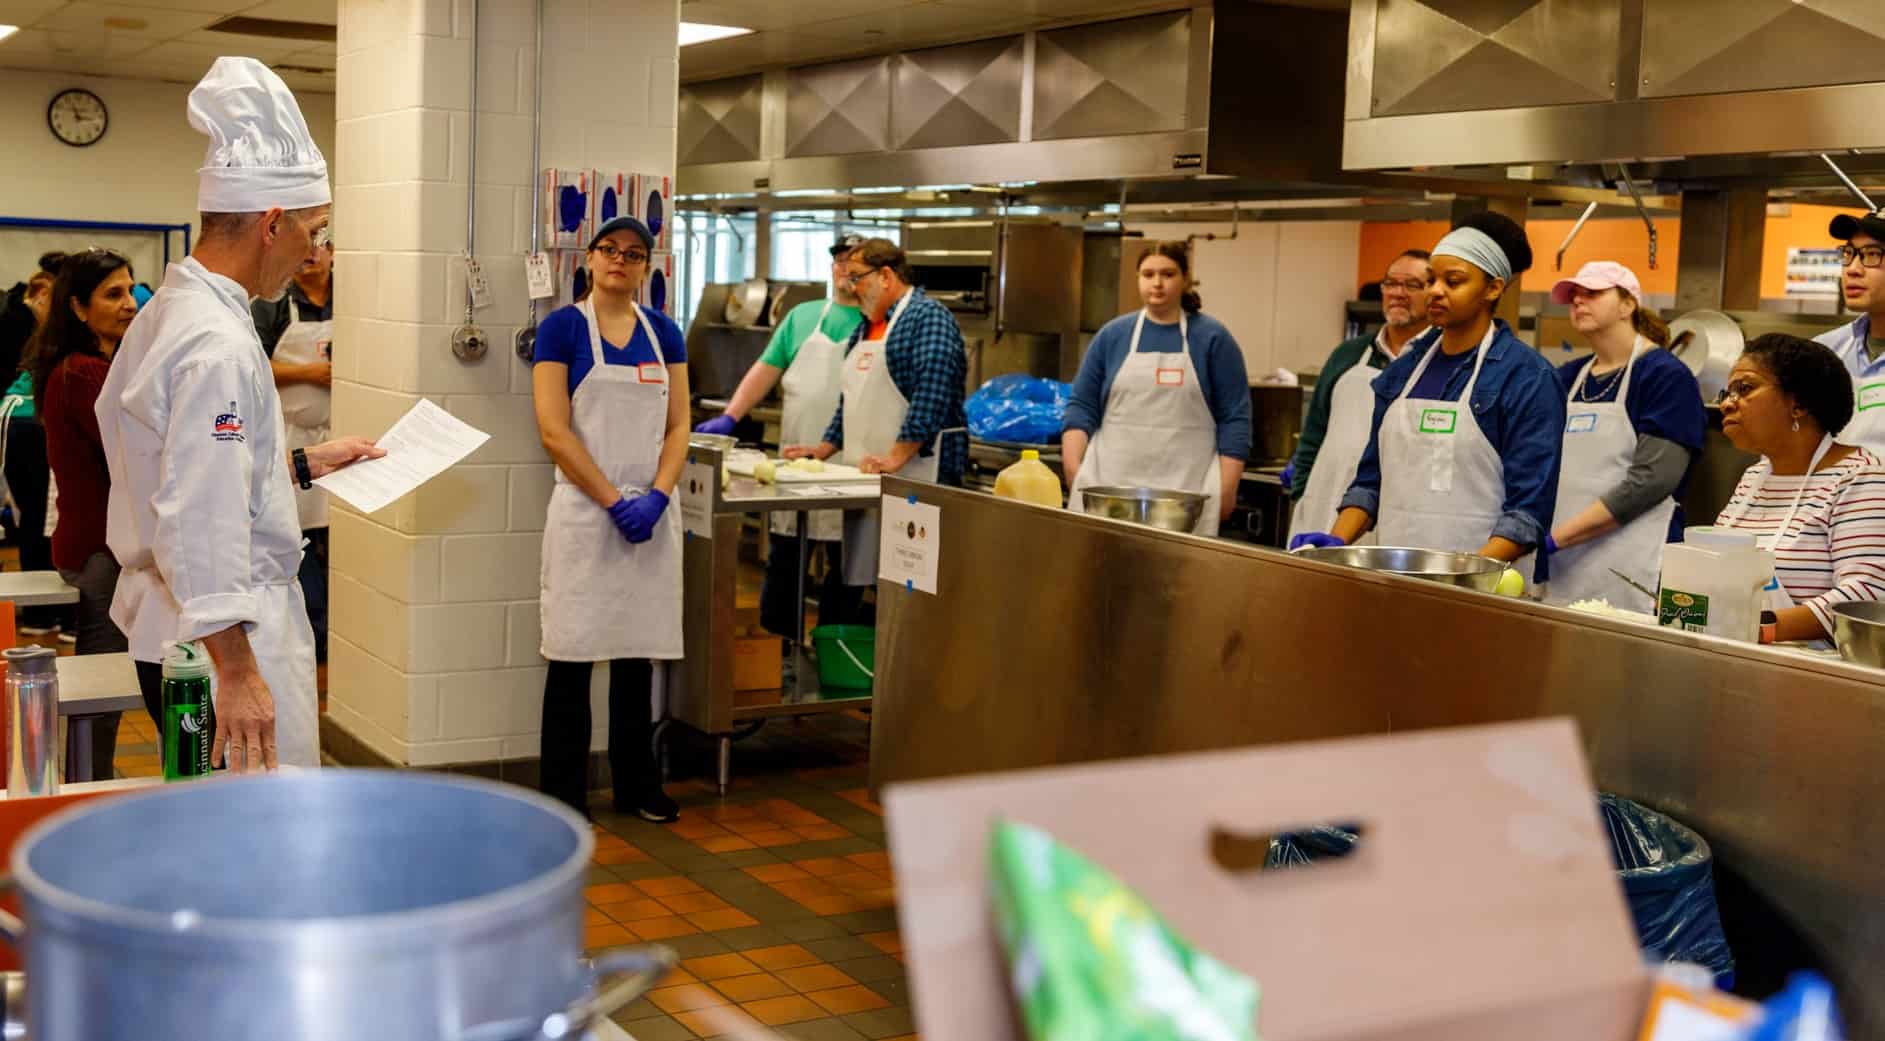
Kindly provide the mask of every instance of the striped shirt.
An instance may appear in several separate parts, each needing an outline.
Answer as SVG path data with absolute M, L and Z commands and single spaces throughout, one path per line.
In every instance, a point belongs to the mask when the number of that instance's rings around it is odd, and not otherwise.
M 1765 457 L 1745 472 L 1716 524 L 1758 534 L 1764 547 L 1780 527 L 1804 484 L 1799 507 L 1775 549 L 1777 577 L 1796 605 L 1808 607 L 1828 633 L 1833 632 L 1832 606 L 1841 602 L 1885 599 L 1885 464 L 1868 450 L 1858 450 L 1840 462 L 1808 475 L 1774 476 Z

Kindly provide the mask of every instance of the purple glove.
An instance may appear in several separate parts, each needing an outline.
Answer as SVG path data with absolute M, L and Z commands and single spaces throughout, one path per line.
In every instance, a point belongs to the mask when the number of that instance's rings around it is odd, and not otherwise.
M 1559 551 L 1559 547 L 1554 537 L 1548 533 L 1540 550 L 1540 553 L 1545 556 L 1550 556 Z
M 630 500 L 622 497 L 607 509 L 608 514 L 620 533 L 631 542 L 635 541 L 632 532 L 631 524 L 632 512 Z
M 1291 536 L 1288 548 L 1292 552 L 1302 548 L 1324 548 L 1341 547 L 1348 544 L 1343 539 L 1326 533 L 1318 532 L 1307 532 Z
M 652 536 L 656 524 L 669 503 L 669 496 L 655 489 L 651 489 L 644 494 L 627 503 L 624 512 L 624 519 L 618 522 L 619 528 L 632 545 L 648 541 Z
M 723 415 L 702 422 L 694 428 L 694 432 L 715 435 L 732 435 L 738 421 L 729 415 Z

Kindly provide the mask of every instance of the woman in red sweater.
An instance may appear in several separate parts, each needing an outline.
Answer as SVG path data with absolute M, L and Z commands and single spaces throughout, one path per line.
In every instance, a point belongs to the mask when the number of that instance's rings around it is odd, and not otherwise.
M 105 540 L 109 474 L 94 407 L 106 377 L 111 359 L 137 311 L 131 266 L 125 258 L 108 250 L 94 250 L 70 255 L 55 281 L 48 316 L 29 348 L 27 365 L 33 376 L 36 410 L 44 428 L 49 461 L 58 492 L 58 517 L 52 540 L 53 562 L 68 582 L 80 590 L 76 654 L 128 651 L 127 639 L 108 614 L 120 569 Z M 118 714 L 113 713 L 94 724 L 96 776 L 111 778 Z

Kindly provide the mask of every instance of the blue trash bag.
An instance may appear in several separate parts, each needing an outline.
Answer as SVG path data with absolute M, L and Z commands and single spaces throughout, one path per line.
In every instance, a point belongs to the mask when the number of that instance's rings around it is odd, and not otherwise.
M 1066 408 L 1071 396 L 1071 385 L 1062 382 L 1020 374 L 1008 374 L 989 380 L 964 403 L 970 433 L 979 440 L 1029 444 L 1047 444 L 1059 441 Z
M 1685 825 L 1627 799 L 1606 793 L 1598 795 L 1600 812 L 1645 956 L 1660 962 L 1682 961 L 1701 965 L 1712 972 L 1720 989 L 1730 989 L 1734 981 L 1734 960 L 1722 927 L 1712 875 L 1712 854 L 1706 840 Z

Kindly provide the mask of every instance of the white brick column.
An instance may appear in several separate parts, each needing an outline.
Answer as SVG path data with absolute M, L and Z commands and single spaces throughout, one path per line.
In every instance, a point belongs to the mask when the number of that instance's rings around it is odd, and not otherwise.
M 535 40 L 532 0 L 483 0 L 474 54 L 471 0 L 340 0 L 334 172 L 337 246 L 334 431 L 378 435 L 423 396 L 493 436 L 465 462 L 383 512 L 364 516 L 336 503 L 331 518 L 329 725 L 387 759 L 413 766 L 482 763 L 536 757 L 544 666 L 537 650 L 540 537 L 553 472 L 534 428 L 529 367 L 512 351 L 514 333 L 528 318 L 522 259 L 530 244 Z M 544 93 L 540 166 L 671 174 L 674 168 L 679 0 L 544 0 Z M 475 316 L 493 343 L 484 359 L 462 363 L 450 350 L 450 334 L 463 320 L 472 61 L 477 60 L 476 245 L 497 300 Z

